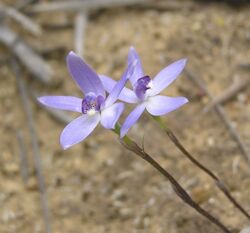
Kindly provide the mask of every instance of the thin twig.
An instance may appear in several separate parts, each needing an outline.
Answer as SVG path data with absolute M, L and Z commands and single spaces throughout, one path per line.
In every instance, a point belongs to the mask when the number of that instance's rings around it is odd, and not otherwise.
M 204 109 L 204 113 L 206 113 L 212 109 L 215 105 L 222 104 L 226 102 L 232 98 L 236 95 L 242 90 L 247 87 L 250 83 L 250 79 L 243 79 L 239 81 L 235 83 L 234 83 L 227 89 L 221 94 L 213 99 Z
M 23 135 L 21 131 L 19 130 L 17 130 L 16 135 L 18 143 L 19 148 L 20 166 L 21 176 L 24 183 L 26 186 L 28 179 L 29 173 L 28 166 L 27 153 L 25 145 L 23 138 Z
M 82 57 L 83 56 L 84 48 L 84 44 L 85 32 L 87 24 L 88 19 L 88 15 L 87 11 L 84 11 L 77 13 L 75 17 L 75 50 L 78 55 Z
M 151 165 L 166 178 L 169 180 L 176 194 L 187 204 L 211 222 L 217 226 L 226 233 L 231 233 L 231 231 L 225 226 L 216 218 L 213 216 L 192 199 L 191 197 L 171 174 L 165 169 L 155 160 L 132 140 L 127 136 L 125 136 L 121 141 L 122 145 L 129 150 L 135 153 L 136 154 Z M 120 135 L 120 127 L 117 123 L 115 131 L 114 132 L 119 135 Z
M 75 25 L 70 21 L 65 21 L 67 22 L 58 23 L 48 22 L 44 22 L 42 23 L 42 27 L 46 30 L 53 30 L 51 31 L 60 30 L 70 29 Z
M 32 143 L 33 153 L 32 153 L 34 158 L 35 168 L 36 173 L 41 197 L 41 203 L 42 207 L 45 226 L 45 232 L 47 233 L 51 233 L 51 229 L 50 216 L 48 205 L 47 196 L 45 185 L 45 183 L 42 171 L 42 165 L 37 136 L 34 123 L 33 116 L 29 100 L 27 94 L 26 95 L 27 91 L 25 84 L 21 78 L 20 77 L 20 70 L 18 65 L 15 59 L 13 58 L 12 62 L 12 66 L 15 73 L 17 82 L 23 105 L 25 113 L 27 118 L 29 131 L 30 133 Z
M 11 31 L 8 27 L 1 25 L 0 26 L 0 42 L 1 42 L 7 46 L 19 59 L 34 76 L 40 81 L 46 84 L 48 84 L 50 81 L 53 74 L 52 69 L 45 61 L 28 46 L 25 42 L 21 40 L 15 32 Z
M 237 143 L 242 153 L 245 157 L 250 164 L 250 155 L 247 147 L 241 137 L 233 126 L 230 119 L 225 112 L 223 108 L 220 104 L 215 104 L 214 108 L 216 112 L 221 119 L 222 121 L 225 125 L 232 137 Z M 203 82 L 199 79 L 191 72 L 187 70 L 186 69 L 186 74 L 188 78 L 200 88 L 213 102 L 213 97 L 209 90 L 208 90 Z
M 3 5 L 0 5 L 0 13 L 2 13 L 12 18 L 23 26 L 23 28 L 24 28 L 31 33 L 36 36 L 40 36 L 42 33 L 42 29 L 39 24 L 35 23 L 34 20 L 31 19 L 27 16 L 23 14 L 19 11 L 12 7 L 8 7 Z
M 237 64 L 237 68 L 241 69 L 242 70 L 249 71 L 250 69 L 250 63 L 242 63 L 238 65 Z
M 171 1 L 164 0 L 160 1 L 156 1 L 150 0 L 152 1 L 145 1 L 145 3 L 144 4 L 140 4 L 136 6 L 137 8 L 148 9 L 153 9 L 159 11 L 172 11 L 170 12 L 177 11 L 190 10 L 194 9 L 197 5 L 198 4 L 193 4 L 193 2 L 189 1 Z
M 42 12 L 63 11 L 80 11 L 92 9 L 96 9 L 108 7 L 110 8 L 113 7 L 125 6 L 128 5 L 145 4 L 148 0 L 97 0 L 85 1 L 81 1 L 77 0 L 79 1 L 61 1 L 45 3 L 40 3 L 35 5 L 31 7 L 31 12 Z

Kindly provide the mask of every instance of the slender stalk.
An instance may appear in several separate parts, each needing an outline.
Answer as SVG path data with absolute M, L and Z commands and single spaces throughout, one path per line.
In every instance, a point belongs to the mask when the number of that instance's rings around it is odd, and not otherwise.
M 166 170 L 155 160 L 140 147 L 131 139 L 127 136 L 125 136 L 121 141 L 122 145 L 129 150 L 135 153 L 136 154 L 151 165 L 158 171 L 166 178 L 169 180 L 176 194 L 187 204 L 194 209 L 199 213 L 206 218 L 211 222 L 217 226 L 226 233 L 233 233 L 217 219 L 204 209 L 190 197 L 190 196 L 184 189 L 167 170 Z M 113 131 L 117 134 L 120 135 L 120 125 L 116 123 L 116 127 Z
M 49 210 L 47 194 L 46 190 L 45 181 L 42 170 L 42 164 L 40 152 L 38 142 L 33 115 L 29 100 L 27 94 L 27 89 L 25 83 L 21 78 L 20 69 L 19 71 L 19 66 L 16 60 L 13 57 L 12 62 L 12 66 L 14 70 L 16 77 L 17 82 L 20 93 L 21 98 L 23 105 L 24 110 L 27 118 L 28 127 L 31 138 L 32 147 L 33 151 L 34 164 L 38 183 L 41 201 L 41 203 L 46 233 L 52 233 L 51 226 L 50 212 Z
M 230 193 L 225 184 L 210 170 L 194 158 L 185 148 L 174 134 L 163 122 L 160 117 L 153 116 L 153 118 L 159 125 L 161 127 L 171 140 L 184 155 L 194 164 L 202 170 L 213 179 L 216 185 L 238 210 L 245 216 L 249 219 L 250 219 L 250 215 L 247 212 L 235 199 Z

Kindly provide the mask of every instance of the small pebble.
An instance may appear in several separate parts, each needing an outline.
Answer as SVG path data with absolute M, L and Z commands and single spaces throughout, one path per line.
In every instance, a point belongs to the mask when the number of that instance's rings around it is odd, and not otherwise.
M 213 137 L 209 137 L 207 140 L 207 145 L 210 147 L 214 147 L 215 145 L 215 139 Z
M 122 200 L 126 199 L 126 193 L 121 189 L 116 189 L 113 193 L 111 197 L 112 200 Z
M 129 208 L 121 208 L 119 211 L 119 213 L 122 219 L 125 220 L 131 217 L 132 215 L 132 210 Z

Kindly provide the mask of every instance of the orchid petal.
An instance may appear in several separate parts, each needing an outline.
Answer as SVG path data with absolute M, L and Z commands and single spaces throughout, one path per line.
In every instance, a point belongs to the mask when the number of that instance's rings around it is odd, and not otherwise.
M 188 102 L 188 99 L 184 97 L 172 97 L 164 96 L 156 95 L 158 96 L 149 97 L 148 99 L 146 108 L 148 112 L 152 115 L 157 116 L 164 115 L 172 111 L 177 109 L 183 105 Z
M 67 66 L 70 73 L 72 77 L 78 85 L 84 94 L 86 95 L 91 92 L 96 94 L 96 96 L 100 95 L 104 97 L 105 97 L 105 93 L 104 88 L 101 81 L 95 71 L 88 65 L 77 55 L 73 52 L 72 51 L 68 54 L 67 59 Z
M 82 99 L 80 98 L 69 96 L 43 96 L 38 98 L 38 101 L 42 104 L 48 107 L 64 110 L 66 110 L 78 112 L 82 112 L 81 108 L 82 104 Z
M 173 82 L 183 70 L 185 66 L 187 60 L 185 59 L 181 59 L 171 64 L 162 70 L 157 74 L 153 80 L 153 86 L 151 92 L 150 90 L 151 95 L 156 95 L 158 94 Z
M 136 122 L 142 114 L 145 109 L 146 105 L 147 104 L 143 102 L 143 103 L 137 106 L 136 107 L 128 116 L 125 120 L 121 128 L 120 135 L 121 139 L 122 138 L 126 135 L 128 131 Z
M 136 64 L 134 73 L 133 74 L 130 78 L 130 79 L 132 86 L 134 86 L 136 82 L 139 78 L 143 77 L 144 75 L 142 64 L 139 56 L 136 51 L 134 47 L 131 47 L 129 51 L 128 58 L 128 64 L 132 64 L 135 60 L 137 60 L 137 64 Z
M 118 98 L 118 99 L 127 103 L 134 103 L 138 102 L 138 99 L 133 91 L 125 87 L 124 87 L 121 92 Z M 117 82 L 110 78 L 104 75 L 99 75 L 100 78 L 104 86 L 104 89 L 109 93 L 110 93 L 116 84 Z
M 109 107 L 102 110 L 101 115 L 101 123 L 104 128 L 110 129 L 114 129 L 115 127 L 115 125 L 124 109 L 124 104 L 122 103 L 116 103 Z
M 137 60 L 136 60 L 132 62 L 134 63 L 130 63 L 127 68 L 123 74 L 121 79 L 117 82 L 111 91 L 105 102 L 105 106 L 108 107 L 112 105 L 118 98 L 120 94 L 126 83 L 134 72 L 135 67 L 137 63 Z
M 66 149 L 74 145 L 75 144 L 80 142 L 90 135 L 90 134 L 95 128 L 96 127 L 100 120 L 100 114 L 96 114 L 92 116 L 86 115 L 82 115 L 71 122 L 65 127 L 61 134 L 60 138 L 60 142 L 63 148 Z

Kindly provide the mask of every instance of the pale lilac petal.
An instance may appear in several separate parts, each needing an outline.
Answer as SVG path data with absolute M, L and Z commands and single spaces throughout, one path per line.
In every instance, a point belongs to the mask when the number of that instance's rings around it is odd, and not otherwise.
M 105 90 L 109 93 L 110 93 L 116 84 L 117 82 L 111 78 L 105 75 L 99 74 L 99 77 L 102 82 L 103 85 Z
M 102 110 L 101 115 L 101 124 L 102 124 L 104 128 L 110 129 L 114 129 L 117 122 L 120 116 L 124 109 L 124 104 L 122 103 L 116 103 L 109 107 Z
M 69 96 L 43 96 L 38 98 L 38 101 L 42 104 L 48 107 L 64 110 L 66 110 L 78 112 L 82 112 L 81 108 L 82 104 L 82 99 L 80 98 Z
M 125 86 L 126 83 L 134 72 L 135 67 L 137 63 L 137 60 L 136 60 L 132 62 L 134 63 L 130 63 L 127 68 L 123 74 L 121 79 L 117 82 L 111 91 L 105 102 L 105 106 L 108 107 L 112 105 L 118 98 L 122 90 Z
M 187 60 L 185 59 L 181 59 L 171 64 L 162 70 L 157 74 L 153 80 L 153 86 L 151 92 L 150 90 L 151 95 L 155 95 L 158 94 L 173 82 L 183 70 L 185 66 Z
M 67 66 L 70 73 L 72 77 L 78 85 L 84 94 L 86 95 L 91 92 L 96 94 L 97 96 L 100 95 L 104 97 L 105 97 L 105 93 L 104 88 L 101 81 L 95 71 L 88 65 L 77 55 L 73 52 L 70 52 L 67 57 Z
M 74 145 L 75 144 L 80 142 L 90 135 L 90 134 L 95 128 L 96 127 L 100 120 L 100 115 L 99 113 L 92 116 L 86 115 L 82 115 L 71 122 L 65 127 L 61 134 L 60 138 L 60 142 L 63 148 L 66 149 Z
M 188 99 L 184 97 L 171 97 L 156 95 L 158 96 L 149 97 L 148 99 L 146 108 L 148 112 L 152 115 L 157 116 L 164 115 L 172 111 L 177 109 L 188 102 Z
M 142 64 L 139 56 L 136 51 L 134 47 L 131 47 L 129 51 L 128 58 L 128 64 L 133 63 L 136 59 L 137 61 L 137 62 L 134 73 L 133 74 L 130 78 L 131 84 L 134 86 L 136 82 L 139 78 L 143 77 L 144 75 Z
M 118 98 L 120 100 L 129 103 L 134 103 L 138 102 L 138 99 L 133 91 L 125 87 L 124 87 L 121 92 Z M 110 78 L 104 75 L 99 75 L 100 78 L 104 86 L 105 90 L 109 93 L 110 93 L 116 84 L 117 82 Z
M 125 136 L 130 128 L 134 125 L 142 114 L 145 109 L 146 105 L 146 103 L 141 103 L 143 104 L 138 105 L 128 116 L 125 120 L 121 128 L 120 135 L 121 138 Z

